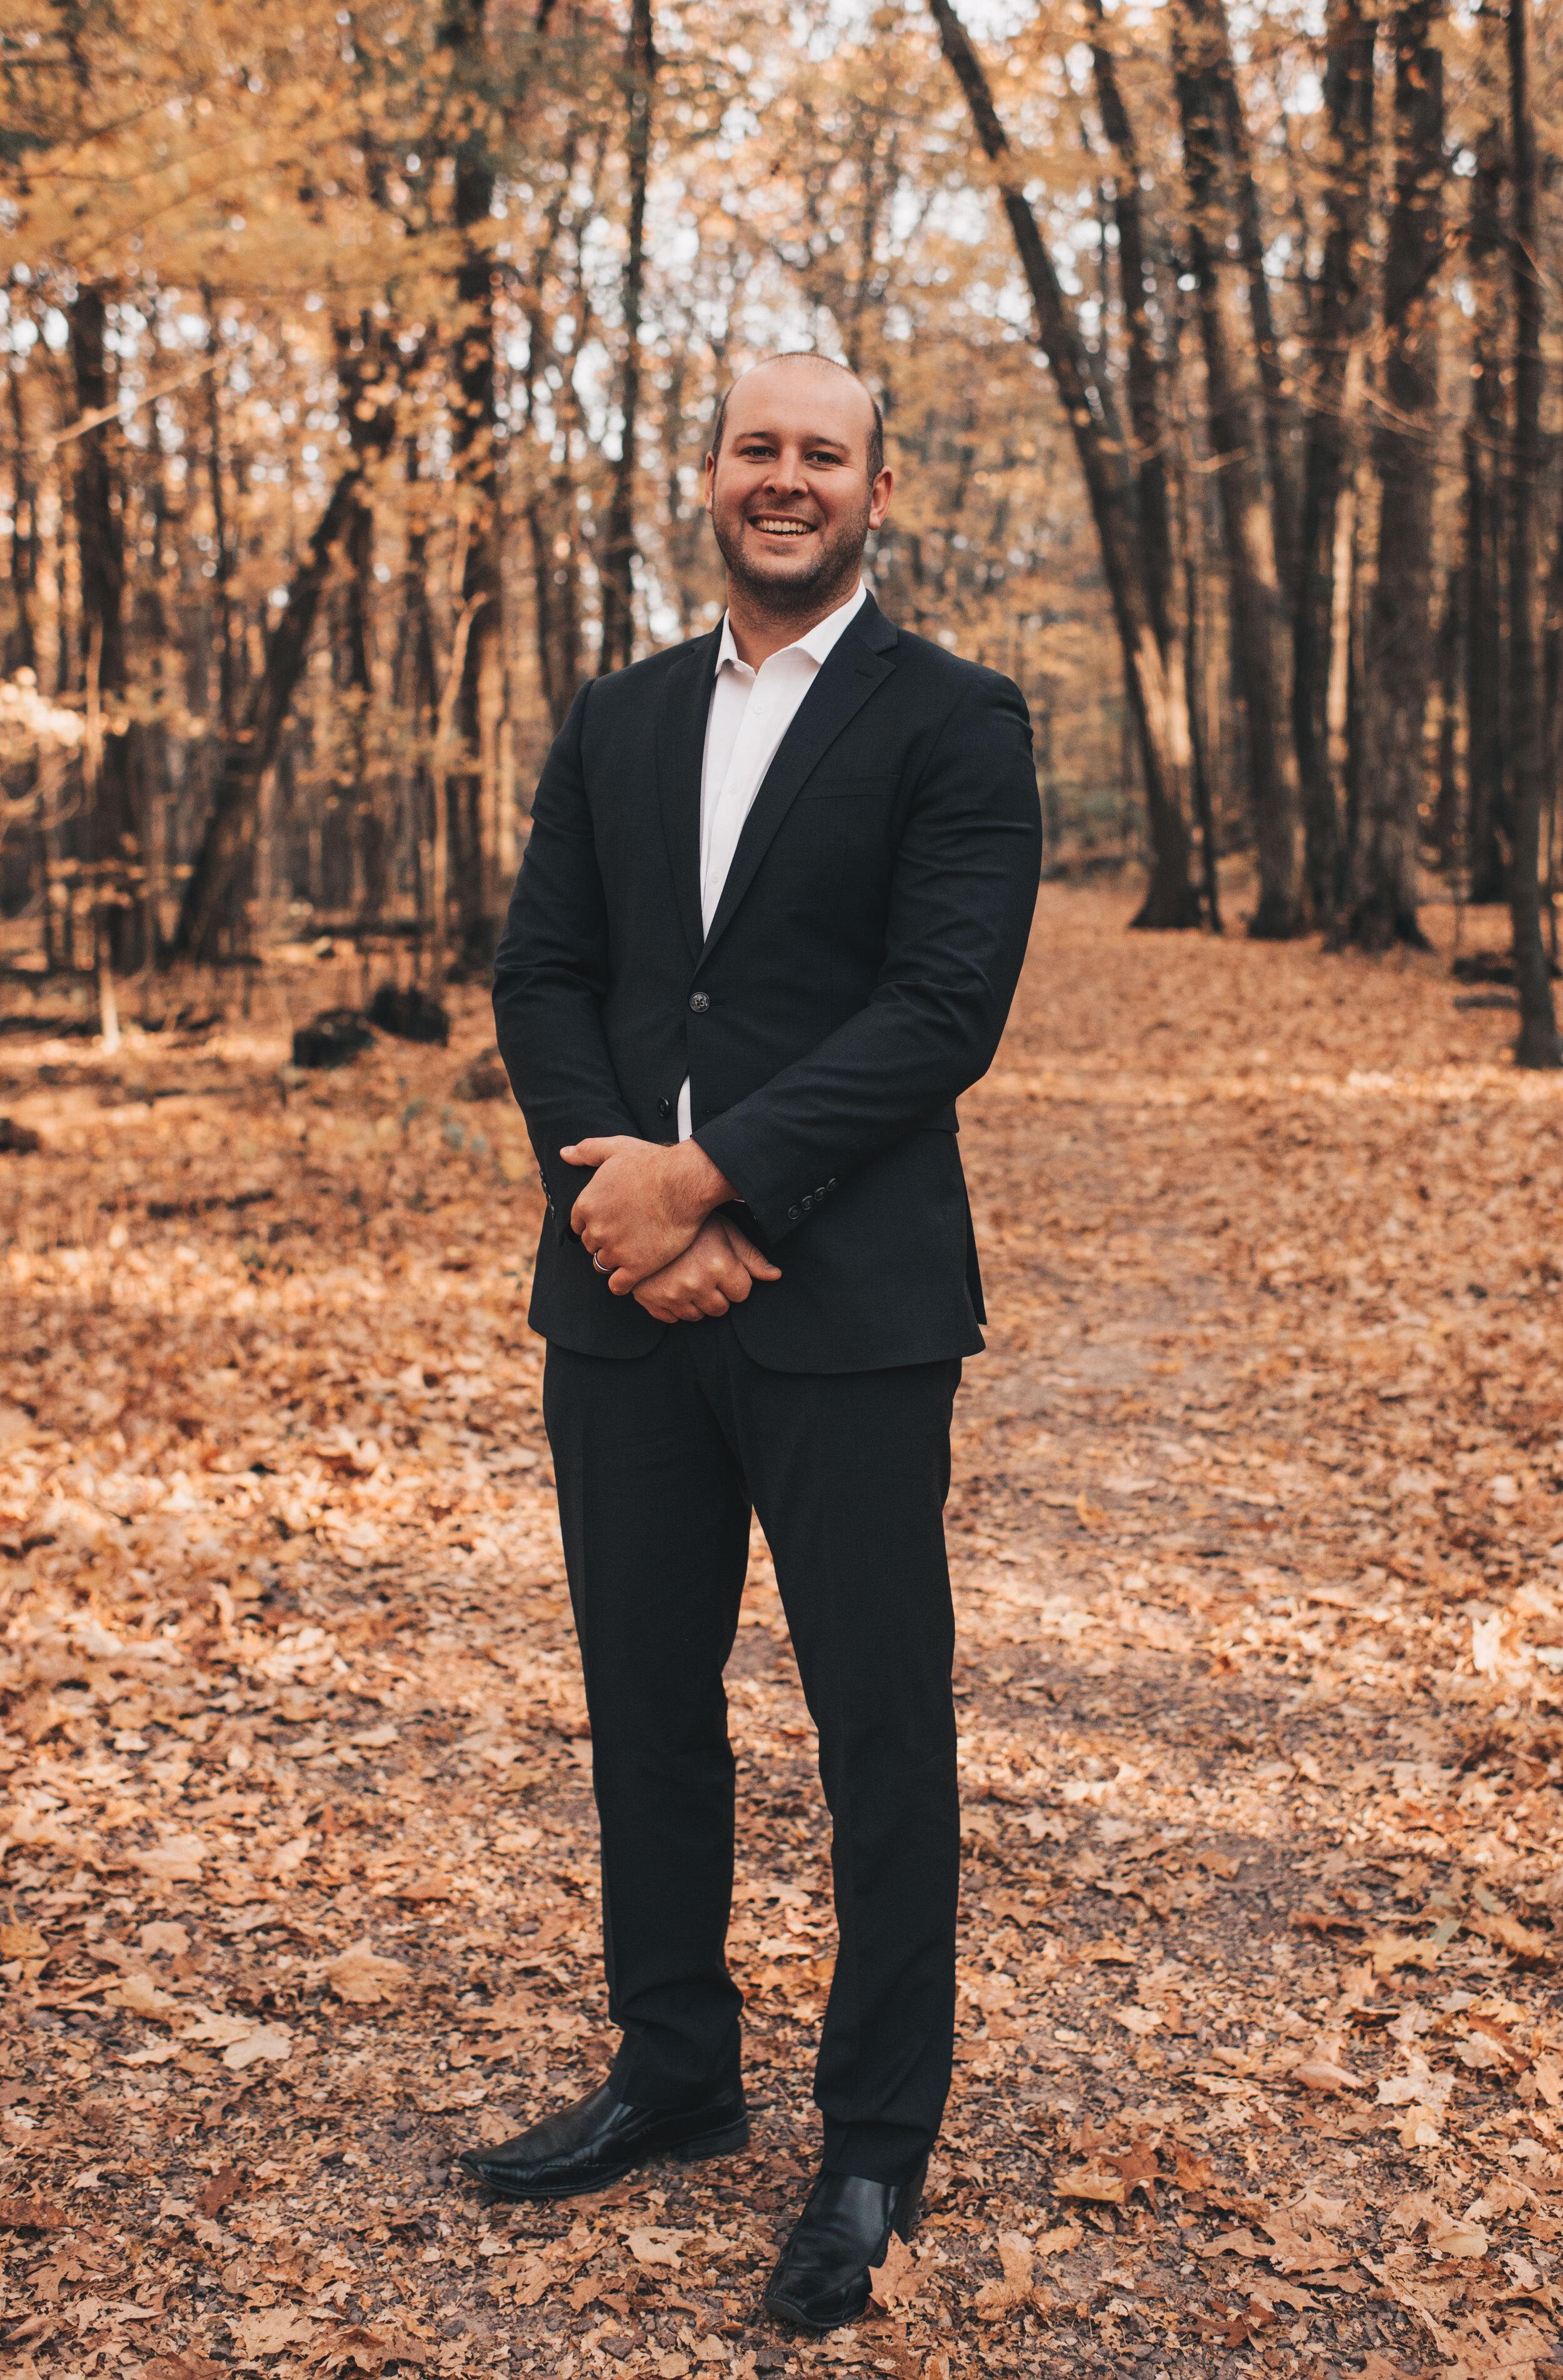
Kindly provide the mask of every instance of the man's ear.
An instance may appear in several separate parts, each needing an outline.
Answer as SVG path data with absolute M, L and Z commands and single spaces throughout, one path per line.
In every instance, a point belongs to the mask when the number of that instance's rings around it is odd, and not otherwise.
M 709 515 L 712 513 L 716 455 L 709 452 L 705 455 L 704 469 L 705 480 L 704 499 L 704 508 Z

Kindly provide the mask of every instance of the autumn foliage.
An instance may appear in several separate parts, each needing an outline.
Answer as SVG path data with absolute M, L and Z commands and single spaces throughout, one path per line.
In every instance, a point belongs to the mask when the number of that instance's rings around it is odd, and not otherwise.
M 1445 949 L 1381 971 L 1364 1011 L 1356 962 L 1294 946 L 1124 935 L 1121 900 L 1048 889 L 1011 1033 L 963 1129 L 995 1326 L 959 1397 L 952 1507 L 965 1852 L 958 2075 L 925 2222 L 831 2363 L 955 2375 L 1152 2362 L 1182 2379 L 1223 2367 L 1549 2378 L 1563 2167 L 1563 2047 L 1557 2026 L 1563 1407 L 1550 1228 L 1562 1121 L 1555 1081 L 1505 1062 L 1501 1016 L 1451 1005 Z M 756 2323 L 757 2295 L 818 2150 L 808 2069 L 833 1948 L 824 1812 L 769 1560 L 757 1535 L 729 1686 L 743 1796 L 732 1962 L 745 1997 L 755 2141 L 739 2159 L 648 2170 L 572 2208 L 483 2208 L 450 2159 L 598 2077 L 607 2059 L 589 1755 L 539 1411 L 539 1351 L 521 1321 L 539 1199 L 514 1109 L 468 1096 L 489 1028 L 468 992 L 447 1051 L 384 1040 L 329 1076 L 290 1075 L 285 1022 L 137 1038 L 113 1069 L 80 1038 L 6 1039 L 11 1111 L 44 1146 L 2 1161 L 7 1299 L 0 1359 L 2 2223 L 9 2228 L 0 2331 L 41 2375 L 124 2365 L 179 2380 L 226 2371 L 782 2371 L 813 2360 Z

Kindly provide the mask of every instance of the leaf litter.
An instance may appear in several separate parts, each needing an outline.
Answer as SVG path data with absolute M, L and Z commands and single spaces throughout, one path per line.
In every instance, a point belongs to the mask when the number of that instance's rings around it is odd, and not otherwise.
M 9 1291 L 1 1354 L 0 2220 L 6 2241 L 0 2334 L 18 2372 L 210 2380 L 219 2372 L 894 2372 L 1298 2373 L 1558 2380 L 1563 2092 L 1557 1974 L 1563 1713 L 1563 1378 L 1555 1231 L 1563 1091 L 1508 1068 L 1492 1019 L 1451 1013 L 1444 953 L 1372 967 L 1303 949 L 1126 935 L 1113 897 L 1047 888 L 1017 1014 L 993 1075 L 964 1104 L 964 1143 L 994 1325 L 961 1394 L 951 1516 L 966 1861 L 956 2080 L 918 2233 L 889 2254 L 864 2320 L 825 2342 L 796 2342 L 757 2320 L 757 2293 L 814 2167 L 808 2068 L 832 1953 L 826 1828 L 769 1558 L 758 1534 L 729 1683 L 745 1801 L 731 1955 L 748 2003 L 753 2143 L 739 2158 L 645 2170 L 592 2200 L 547 2209 L 483 2204 L 452 2158 L 596 2082 L 612 2049 L 600 1978 L 589 1761 L 524 1297 L 539 1197 L 518 1117 L 451 1100 L 489 1035 L 474 991 L 446 1052 L 380 1046 L 318 1086 L 284 1071 L 285 1036 L 233 1025 L 176 1053 L 133 1033 L 117 1073 L 74 1042 L 6 1041 L 6 1103 L 42 1139 L 0 1176 Z

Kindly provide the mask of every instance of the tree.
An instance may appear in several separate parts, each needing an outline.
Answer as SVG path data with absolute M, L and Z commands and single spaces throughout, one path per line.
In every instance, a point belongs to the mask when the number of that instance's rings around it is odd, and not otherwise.
M 1177 0 L 1171 16 L 1175 77 L 1190 205 L 1186 237 L 1197 294 L 1211 446 L 1220 467 L 1218 483 L 1230 586 L 1232 638 L 1247 722 L 1250 797 L 1258 858 L 1259 901 L 1248 930 L 1254 939 L 1283 940 L 1302 931 L 1305 917 L 1299 844 L 1301 795 L 1290 714 L 1291 664 L 1288 626 L 1278 565 L 1273 492 L 1266 484 L 1248 401 L 1232 353 L 1220 271 L 1229 212 L 1221 131 L 1229 115 L 1224 79 L 1227 54 L 1224 18 L 1218 22 L 1218 0 Z
M 1513 834 L 1510 865 L 1510 914 L 1521 1022 L 1515 1050 L 1516 1064 L 1532 1069 L 1557 1068 L 1561 1062 L 1547 955 L 1542 933 L 1538 883 L 1545 752 L 1538 646 L 1538 509 L 1540 498 L 1543 297 L 1538 233 L 1538 178 L 1531 79 L 1530 0 L 1507 0 L 1510 142 L 1513 185 L 1511 257 L 1514 333 L 1514 421 L 1509 489 L 1510 565 L 1510 707 L 1514 751 Z
M 227 747 L 201 840 L 184 889 L 173 947 L 176 956 L 207 959 L 215 955 L 215 934 L 229 891 L 253 835 L 261 786 L 276 758 L 279 741 L 303 667 L 316 614 L 339 546 L 354 520 L 360 499 L 361 465 L 356 462 L 343 471 L 309 541 L 305 560 L 290 589 L 281 616 L 268 637 L 264 662 L 242 727 Z
M 1314 913 L 1327 929 L 1332 924 L 1342 884 L 1340 806 L 1331 774 L 1327 706 L 1331 667 L 1337 535 L 1342 489 L 1354 438 L 1349 396 L 1352 351 L 1365 326 L 1374 106 L 1375 24 L 1357 0 L 1333 0 L 1327 27 L 1326 109 L 1327 124 L 1325 195 L 1327 231 L 1314 294 L 1314 329 L 1293 636 L 1293 725 L 1302 801 L 1306 876 Z
M 652 98 L 658 57 L 653 42 L 650 0 L 633 0 L 626 59 L 628 131 L 626 152 L 629 200 L 623 288 L 623 354 L 620 381 L 620 443 L 599 567 L 602 589 L 600 671 L 626 667 L 633 655 L 636 448 L 640 424 L 642 311 L 645 274 L 645 233 Z
M 1507 900 L 1510 839 L 1505 615 L 1506 477 L 1510 429 L 1503 358 L 1509 318 L 1505 215 L 1506 141 L 1499 125 L 1486 126 L 1476 144 L 1469 209 L 1466 260 L 1473 294 L 1470 365 L 1470 411 L 1462 431 L 1467 636 L 1466 655 L 1466 847 L 1470 896 L 1477 904 Z
M 1070 428 L 1090 502 L 1122 653 L 1125 679 L 1136 727 L 1153 849 L 1152 878 L 1135 924 L 1144 928 L 1181 928 L 1198 923 L 1198 900 L 1189 880 L 1189 847 L 1185 804 L 1189 754 L 1181 686 L 1169 680 L 1157 631 L 1152 579 L 1138 526 L 1122 440 L 1104 419 L 1100 389 L 1093 378 L 1081 335 L 1025 193 L 1014 175 L 1008 144 L 980 61 L 949 0 L 929 0 L 945 54 L 965 97 L 980 144 L 996 172 L 1000 195 L 1036 312 L 1036 329 Z
M 1364 769 L 1341 935 L 1374 952 L 1397 943 L 1427 947 L 1418 918 L 1419 847 L 1430 779 L 1423 738 L 1433 665 L 1433 504 L 1437 453 L 1439 386 L 1436 278 L 1442 256 L 1443 58 L 1438 43 L 1444 0 L 1403 0 L 1393 19 L 1395 185 L 1384 273 L 1382 381 L 1373 440 L 1374 463 L 1380 491 L 1377 563 L 1367 628 Z

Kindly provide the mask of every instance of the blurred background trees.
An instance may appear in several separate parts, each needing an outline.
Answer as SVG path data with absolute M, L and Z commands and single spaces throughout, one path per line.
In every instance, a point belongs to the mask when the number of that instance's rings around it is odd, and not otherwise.
M 1420 942 L 1429 897 L 1510 902 L 1526 1062 L 1556 1062 L 1549 968 L 1563 738 L 1563 522 L 1557 374 L 1563 80 L 1557 3 L 1107 1 L 845 8 L 614 0 L 389 0 L 339 7 L 225 0 L 0 0 L 4 135 L 3 787 L 0 901 L 7 963 L 151 985 L 172 960 L 252 968 L 280 939 L 347 937 L 426 985 L 488 960 L 541 755 L 582 679 L 710 625 L 721 588 L 699 504 L 699 468 L 721 387 L 756 354 L 816 344 L 853 362 L 881 391 L 899 494 L 872 557 L 875 591 L 892 616 L 1015 675 L 1032 706 L 1053 862 L 1077 868 L 1145 860 L 1144 927 L 1221 923 L 1277 937 L 1313 930 L 1371 950 Z

